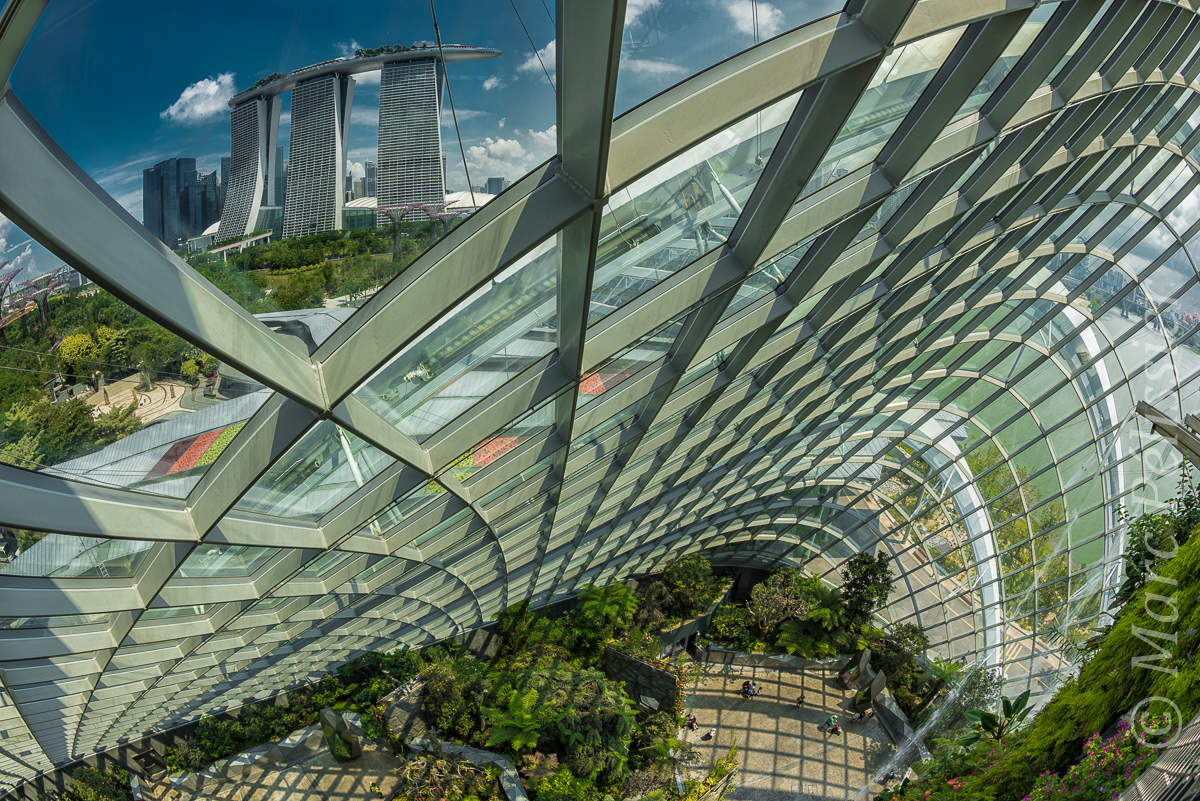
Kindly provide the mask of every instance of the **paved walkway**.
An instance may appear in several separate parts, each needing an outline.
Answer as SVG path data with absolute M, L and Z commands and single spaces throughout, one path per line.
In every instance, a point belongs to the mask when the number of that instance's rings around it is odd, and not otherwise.
M 280 769 L 253 772 L 247 777 L 235 779 L 198 793 L 171 790 L 165 782 L 148 788 L 147 797 L 161 801 L 196 801 L 216 799 L 220 801 L 364 801 L 377 797 L 369 789 L 371 782 L 376 782 L 386 797 L 398 782 L 390 772 L 400 764 L 388 749 L 364 742 L 362 757 L 346 763 L 338 763 L 327 750 L 298 764 Z
M 866 782 L 886 763 L 895 749 L 878 722 L 847 725 L 845 706 L 852 694 L 836 686 L 832 674 L 802 674 L 738 666 L 712 666 L 692 690 L 688 699 L 698 720 L 698 730 L 686 732 L 686 739 L 696 744 L 702 756 L 701 767 L 693 770 L 696 775 L 704 775 L 709 764 L 726 754 L 733 743 L 739 747 L 741 771 L 728 798 L 743 801 L 824 801 L 828 799 L 856 799 Z M 831 714 L 837 714 L 843 726 L 843 735 L 827 735 L 818 729 Z M 761 696 L 744 700 L 739 693 L 743 680 L 754 680 L 762 691 Z M 802 687 L 807 701 L 802 709 L 795 704 Z M 702 739 L 715 724 L 717 731 L 713 741 Z

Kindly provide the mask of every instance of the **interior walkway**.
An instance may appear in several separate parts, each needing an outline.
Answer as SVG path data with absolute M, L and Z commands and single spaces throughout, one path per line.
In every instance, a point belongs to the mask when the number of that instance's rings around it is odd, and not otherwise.
M 833 674 L 802 674 L 740 666 L 712 666 L 693 688 L 687 700 L 698 720 L 698 730 L 686 732 L 685 738 L 697 746 L 703 758 L 693 774 L 705 775 L 709 764 L 726 755 L 732 743 L 737 745 L 740 753 L 740 773 L 735 782 L 737 788 L 726 797 L 743 801 L 824 801 L 828 799 L 856 799 L 869 778 L 882 768 L 896 749 L 877 721 L 847 725 L 844 706 L 853 695 L 835 684 Z M 843 727 L 843 735 L 828 735 L 818 729 L 832 713 L 838 715 Z M 743 680 L 754 680 L 763 693 L 746 700 L 739 694 Z M 795 702 L 803 687 L 805 706 L 799 709 Z M 713 740 L 702 739 L 714 725 L 717 730 Z M 872 785 L 873 792 L 883 788 Z

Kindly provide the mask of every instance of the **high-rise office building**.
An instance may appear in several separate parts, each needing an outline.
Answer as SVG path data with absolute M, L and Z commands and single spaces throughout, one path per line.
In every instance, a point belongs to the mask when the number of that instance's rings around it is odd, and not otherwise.
M 364 197 L 373 197 L 377 196 L 377 167 L 375 162 L 371 160 L 364 161 L 365 179 L 365 192 Z
M 280 106 L 279 97 L 256 95 L 234 106 L 230 117 L 231 139 L 230 177 L 217 238 L 223 240 L 245 236 L 254 230 L 258 220 L 258 213 L 263 205 L 275 205 L 275 183 L 267 179 L 273 174 L 278 151 L 277 146 Z
M 192 227 L 186 210 L 188 186 L 196 180 L 195 158 L 173 158 L 162 161 L 143 171 L 143 223 L 153 234 L 173 250 L 178 250 L 192 234 Z
M 206 174 L 193 172 L 189 179 L 185 190 L 186 202 L 186 209 L 181 209 L 181 216 L 185 216 L 188 222 L 183 238 L 185 242 L 189 238 L 201 235 L 209 226 L 220 219 L 220 193 L 217 171 Z
M 289 163 L 293 167 L 288 176 L 283 232 L 285 237 L 297 237 L 341 228 L 345 188 L 344 184 L 348 130 L 355 82 L 352 77 L 335 73 L 299 82 L 292 91 Z
M 430 59 L 385 64 L 382 71 L 380 91 L 377 198 L 380 206 L 401 206 L 412 203 L 443 203 L 445 195 L 439 115 L 441 87 L 444 71 L 439 61 Z
M 483 190 L 488 194 L 497 195 L 510 185 L 509 181 L 502 177 L 489 177 Z

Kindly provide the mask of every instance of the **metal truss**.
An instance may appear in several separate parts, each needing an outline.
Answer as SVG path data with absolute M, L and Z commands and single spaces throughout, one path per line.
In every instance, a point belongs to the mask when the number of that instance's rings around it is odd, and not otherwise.
M 1198 275 L 1190 243 L 1200 232 L 1200 22 L 1194 2 L 859 0 L 710 67 L 613 120 L 625 14 L 624 0 L 560 0 L 557 11 L 558 154 L 450 232 L 309 353 L 267 328 L 151 237 L 55 143 L 5 82 L 46 2 L 9 0 L 0 19 L 0 211 L 65 262 L 135 309 L 263 385 L 231 443 L 182 490 L 55 468 L 34 472 L 0 464 L 0 525 L 53 534 L 77 554 L 31 574 L 18 558 L 0 571 L 0 791 L 113 745 L 307 682 L 363 650 L 431 643 L 486 624 L 506 605 L 527 598 L 537 607 L 576 594 L 583 586 L 653 572 L 683 552 L 704 552 L 720 565 L 753 568 L 802 563 L 834 582 L 840 562 L 857 551 L 892 553 L 901 580 L 884 622 L 919 622 L 940 654 L 1001 666 L 1009 682 L 1044 694 L 1072 667 L 1065 648 L 1109 608 L 1124 544 L 1118 506 L 1135 513 L 1175 480 L 1180 457 L 1150 426 L 1178 440 L 1200 382 Z M 99 544 L 123 554 L 124 572 L 75 569 Z M 292 465 L 325 468 L 316 446 L 339 466 L 295 490 L 284 479 Z M 526 346 L 520 360 L 495 357 L 512 342 Z

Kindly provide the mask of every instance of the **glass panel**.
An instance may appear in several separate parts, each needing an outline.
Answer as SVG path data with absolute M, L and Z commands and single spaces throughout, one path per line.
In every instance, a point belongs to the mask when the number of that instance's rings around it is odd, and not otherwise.
M 874 159 L 929 83 L 958 40 L 962 31 L 952 30 L 900 47 L 885 58 L 813 178 L 805 188 L 802 195 L 810 194 Z
M 589 321 L 595 322 L 725 240 L 768 159 L 799 96 L 795 94 L 717 134 L 613 194 L 606 206 L 601 226 Z
M 236 508 L 276 516 L 315 519 L 331 509 L 393 462 L 390 457 L 328 420 L 323 420 L 307 433 L 274 464 L 236 504 Z
M 65 266 L 0 215 L 0 367 L 0 462 L 68 479 L 179 498 L 183 498 L 270 394 L 260 384 L 195 348 Z M 16 256 L 5 262 L 6 251 Z
M 0 630 L 14 629 L 53 628 L 76 626 L 105 624 L 110 621 L 113 615 L 109 614 L 89 614 L 25 618 L 0 617 Z
M 549 239 L 471 295 L 371 377 L 354 394 L 404 433 L 423 441 L 476 402 L 556 347 L 556 285 L 557 271 L 555 238 Z
M 674 84 L 749 47 L 822 17 L 840 12 L 844 4 L 841 0 L 733 0 L 717 4 L 681 2 L 677 0 L 631 0 L 627 5 L 615 110 L 619 115 Z
M 232 545 L 202 543 L 191 553 L 177 572 L 178 578 L 239 577 L 253 576 L 258 567 L 278 552 L 277 549 Z
M 19 576 L 53 578 L 129 578 L 135 575 L 138 567 L 155 543 L 149 542 L 69 535 L 0 527 L 0 576 Z
M 981 82 L 972 92 L 955 116 L 955 121 L 975 112 L 982 107 L 1007 76 L 1031 44 L 1057 6 L 1052 4 L 1045 4 L 1034 10 L 1029 16 Z
M 44 13 L 18 62 L 11 79 L 39 122 L 120 204 L 171 248 L 220 273 L 217 285 L 252 312 L 357 305 L 451 228 L 555 152 L 554 3 L 464 1 L 437 8 L 442 50 L 436 46 L 429 3 L 405 2 L 378 9 L 365 28 L 361 20 L 329 14 L 325 4 L 303 0 L 278 7 L 217 4 L 210 15 L 187 21 L 190 39 L 219 43 L 155 65 L 138 86 L 114 84 L 103 76 L 146 72 L 131 54 L 151 52 L 179 36 L 179 17 L 133 0 L 117 0 L 101 9 L 85 0 L 67 0 Z M 119 19 L 128 49 L 98 48 L 96 33 Z
M 167 619 L 186 616 L 207 614 L 206 613 L 217 605 L 213 604 L 200 604 L 191 606 L 165 608 L 149 609 L 143 612 L 138 620 L 142 621 L 149 620 Z

